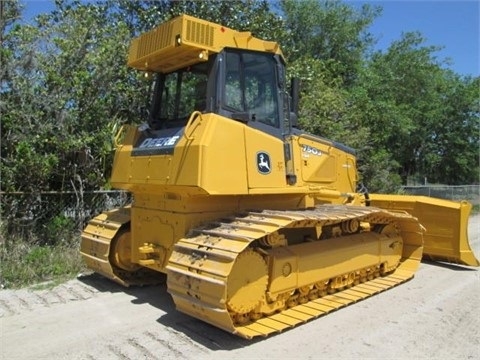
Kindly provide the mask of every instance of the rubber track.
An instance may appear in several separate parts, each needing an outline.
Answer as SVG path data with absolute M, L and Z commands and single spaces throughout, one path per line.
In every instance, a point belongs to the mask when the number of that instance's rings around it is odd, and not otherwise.
M 194 236 L 184 238 L 176 243 L 167 268 L 168 273 L 167 280 L 168 290 L 174 300 L 178 310 L 230 332 L 246 338 L 264 336 L 285 330 L 393 287 L 413 277 L 421 258 L 422 246 L 422 230 L 417 220 L 404 212 L 392 212 L 376 208 L 332 205 L 323 205 L 312 210 L 298 211 L 272 211 L 250 212 L 245 216 L 232 218 L 194 231 Z M 262 318 L 246 325 L 235 325 L 226 306 L 226 289 L 229 274 L 237 257 L 254 241 L 283 228 L 322 226 L 334 224 L 351 219 L 356 219 L 376 224 L 396 223 L 404 242 L 404 255 L 399 266 L 391 275 L 375 279 L 336 293 L 282 311 Z

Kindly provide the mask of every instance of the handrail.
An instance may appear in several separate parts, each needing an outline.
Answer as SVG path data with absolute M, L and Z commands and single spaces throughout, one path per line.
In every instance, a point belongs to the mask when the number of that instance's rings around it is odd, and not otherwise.
M 187 133 L 188 129 L 190 128 L 197 117 L 202 117 L 202 113 L 199 111 L 194 111 L 190 116 L 187 123 L 183 134 L 186 140 L 189 141 L 193 140 L 194 138 L 194 136 L 188 136 Z
M 120 127 L 115 136 L 113 141 L 115 148 L 116 148 L 120 147 L 121 143 L 120 144 L 120 139 L 123 134 L 126 130 L 126 128 L 130 125 L 128 125 L 125 124 Z

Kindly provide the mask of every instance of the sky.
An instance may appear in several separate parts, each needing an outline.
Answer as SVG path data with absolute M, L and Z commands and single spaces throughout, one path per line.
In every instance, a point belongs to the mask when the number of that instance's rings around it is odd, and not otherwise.
M 400 39 L 402 32 L 419 31 L 427 41 L 424 45 L 432 45 L 444 47 L 441 51 L 437 53 L 439 60 L 450 59 L 452 64 L 447 66 L 460 75 L 480 76 L 480 0 L 380 0 L 376 1 L 346 0 L 347 3 L 357 6 L 366 3 L 383 7 L 383 12 L 373 23 L 369 30 L 378 40 L 376 49 L 385 51 L 392 42 Z M 23 0 L 26 6 L 25 15 L 27 19 L 37 14 L 50 11 L 54 8 L 53 0 Z
M 470 0 L 384 0 L 382 1 L 346 1 L 353 4 L 368 3 L 374 5 L 379 5 L 383 8 L 383 12 L 374 22 L 369 30 L 378 40 L 377 49 L 382 50 L 387 48 L 392 42 L 400 39 L 402 32 L 419 31 L 427 41 L 426 45 L 442 46 L 443 50 L 438 53 L 440 59 L 450 58 L 453 63 L 449 68 L 462 75 L 480 76 L 480 0 Z

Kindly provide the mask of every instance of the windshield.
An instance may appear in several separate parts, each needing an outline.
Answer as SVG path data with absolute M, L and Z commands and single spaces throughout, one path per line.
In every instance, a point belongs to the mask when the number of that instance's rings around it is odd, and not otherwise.
M 196 64 L 169 74 L 158 74 L 156 81 L 152 102 L 152 106 L 150 114 L 150 123 L 153 128 L 161 128 L 175 126 L 175 122 L 182 121 L 188 118 L 194 110 L 204 111 L 206 107 L 207 74 L 207 63 Z
M 248 115 L 248 119 L 276 127 L 279 127 L 278 104 L 278 95 L 275 69 L 276 65 L 273 55 L 261 53 L 230 51 L 226 55 L 226 75 L 224 95 L 224 102 L 225 108 L 233 113 L 240 112 Z

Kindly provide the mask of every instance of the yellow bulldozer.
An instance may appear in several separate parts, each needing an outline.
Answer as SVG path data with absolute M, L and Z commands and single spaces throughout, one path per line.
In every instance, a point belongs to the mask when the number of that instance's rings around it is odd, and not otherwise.
M 148 284 L 166 279 L 168 291 L 180 311 L 245 338 L 263 336 L 282 331 L 400 284 L 413 277 L 422 257 L 472 266 L 480 265 L 469 246 L 467 229 L 471 204 L 424 197 L 371 194 L 359 190 L 355 151 L 348 146 L 306 133 L 297 127 L 298 81 L 286 84 L 285 63 L 279 44 L 253 37 L 250 32 L 241 32 L 183 14 L 132 40 L 127 65 L 153 77 L 151 108 L 145 125 L 122 127 L 115 138 L 116 148 L 111 181 L 115 188 L 127 190 L 134 196 L 131 205 L 102 213 L 91 220 L 82 233 L 81 253 L 89 268 L 123 285 Z

